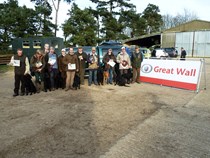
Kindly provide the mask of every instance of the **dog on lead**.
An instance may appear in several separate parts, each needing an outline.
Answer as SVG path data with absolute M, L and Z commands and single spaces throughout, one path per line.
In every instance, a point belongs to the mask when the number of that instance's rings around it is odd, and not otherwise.
M 103 85 L 108 84 L 109 74 L 109 72 L 108 71 L 104 71 L 103 74 Z
M 35 86 L 33 82 L 32 81 L 32 76 L 30 74 L 26 74 L 25 76 L 24 74 L 24 82 L 26 91 L 26 95 L 30 94 L 31 96 L 34 92 L 34 95 L 37 91 Z
M 80 78 L 78 74 L 75 74 L 74 81 L 72 86 L 75 90 L 80 89 Z
M 97 79 L 98 85 L 104 85 L 103 72 L 103 68 L 101 67 L 99 67 L 97 71 Z
M 128 74 L 125 74 L 121 75 L 119 67 L 119 64 L 115 64 L 115 70 L 114 68 L 115 72 L 114 79 L 115 85 L 123 86 L 128 87 L 130 86 L 126 85 L 127 83 L 126 75 Z

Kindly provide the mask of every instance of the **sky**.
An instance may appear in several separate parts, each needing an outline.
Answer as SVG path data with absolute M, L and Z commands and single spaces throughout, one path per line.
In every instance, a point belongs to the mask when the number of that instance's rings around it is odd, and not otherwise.
M 161 16 L 162 15 L 169 14 L 175 17 L 178 13 L 182 15 L 184 14 L 184 9 L 187 9 L 190 13 L 194 13 L 198 16 L 200 20 L 203 20 L 210 21 L 210 17 L 208 13 L 210 9 L 210 0 L 130 0 L 130 3 L 133 3 L 136 7 L 138 13 L 142 13 L 149 3 L 152 4 L 156 5 L 159 7 Z M 72 7 L 68 4 L 67 3 L 62 1 L 60 5 L 60 7 L 58 21 L 59 27 L 63 22 L 69 18 L 67 15 L 68 10 Z M 75 2 L 82 10 L 86 7 L 88 8 L 90 5 L 93 9 L 95 7 L 95 3 L 94 5 L 90 0 L 75 0 Z M 19 0 L 19 5 L 25 5 L 31 8 L 35 5 L 29 1 L 31 0 Z M 62 29 L 59 29 L 57 36 L 63 38 L 63 33 Z M 53 11 L 52 16 L 54 19 L 55 13 Z M 1 3 L 6 0 L 0 0 Z

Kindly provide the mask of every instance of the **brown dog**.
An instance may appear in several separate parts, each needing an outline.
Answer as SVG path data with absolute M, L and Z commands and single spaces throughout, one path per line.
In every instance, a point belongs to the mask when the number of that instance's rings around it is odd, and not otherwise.
M 103 74 L 103 83 L 104 85 L 107 84 L 109 76 L 109 75 L 108 71 L 104 71 Z

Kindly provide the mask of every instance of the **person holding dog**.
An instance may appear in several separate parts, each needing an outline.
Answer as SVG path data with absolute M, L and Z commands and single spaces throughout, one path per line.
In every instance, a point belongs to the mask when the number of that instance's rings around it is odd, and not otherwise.
M 44 81 L 45 61 L 44 56 L 41 50 L 38 49 L 34 55 L 32 56 L 30 61 L 32 70 L 34 72 L 35 80 L 35 84 L 37 91 L 37 93 L 39 93 L 41 89 L 42 90 L 44 91 Z
M 107 82 L 107 83 L 112 84 L 113 80 L 113 73 L 114 67 L 116 60 L 116 59 L 113 53 L 111 48 L 109 49 L 108 50 L 103 59 L 103 63 L 105 64 L 105 71 L 107 71 L 109 75 L 107 76 L 109 76 Z
M 74 81 L 75 73 L 79 71 L 78 68 L 79 67 L 77 55 L 75 53 L 74 55 L 74 51 L 72 47 L 69 49 L 69 53 L 66 55 L 65 56 L 63 62 L 66 66 L 66 87 L 65 91 L 68 91 L 69 89 L 73 89 L 73 83 Z
M 133 71 L 133 79 L 132 83 L 140 83 L 140 72 L 141 64 L 143 60 L 143 55 L 140 50 L 139 46 L 136 45 L 135 48 L 135 50 L 132 54 L 131 59 Z
M 94 84 L 97 85 L 98 85 L 97 78 L 98 61 L 98 57 L 96 53 L 96 48 L 94 47 L 92 47 L 92 52 L 88 55 L 89 71 L 88 86 L 92 86 L 91 85 L 93 81 L 94 78 Z
M 18 50 L 17 48 L 17 54 L 13 56 L 12 56 L 11 60 L 9 64 L 10 65 L 14 66 L 14 75 L 15 81 L 14 86 L 15 84 L 14 92 L 13 96 L 15 97 L 19 95 L 20 82 L 21 84 L 21 94 L 20 94 L 21 96 L 25 95 L 25 90 L 24 75 L 28 74 L 29 72 L 30 74 L 30 68 L 28 58 L 23 54 L 23 50 L 19 48 Z
M 128 69 L 131 68 L 131 63 L 130 58 L 126 51 L 125 47 L 123 47 L 122 46 L 121 51 L 117 56 L 117 59 L 116 59 L 119 64 L 120 73 L 121 75 L 126 74 L 128 73 Z
M 78 50 L 76 54 L 78 58 L 79 66 L 79 74 L 80 80 L 82 85 L 84 85 L 84 78 L 86 65 L 87 59 L 87 55 L 84 51 L 83 53 L 83 49 L 80 45 L 78 48 Z

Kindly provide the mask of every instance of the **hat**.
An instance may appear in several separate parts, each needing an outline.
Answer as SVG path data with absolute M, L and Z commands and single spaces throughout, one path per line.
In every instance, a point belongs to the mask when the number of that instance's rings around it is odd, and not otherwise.
M 135 49 L 138 49 L 140 47 L 137 45 L 136 44 Z
M 95 52 L 96 48 L 94 47 L 92 47 L 92 52 L 94 50 Z
M 82 49 L 82 46 L 78 46 L 78 49 Z
M 122 48 L 121 46 L 121 49 L 125 49 L 124 45 Z
M 64 49 L 62 49 L 61 52 L 66 52 L 66 50 Z

